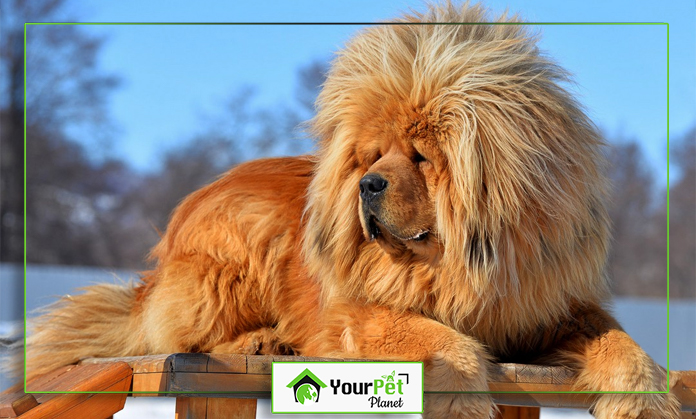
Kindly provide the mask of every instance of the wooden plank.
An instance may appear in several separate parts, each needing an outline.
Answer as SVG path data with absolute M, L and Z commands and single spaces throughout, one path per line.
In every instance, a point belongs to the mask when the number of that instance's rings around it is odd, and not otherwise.
M 236 374 L 214 373 L 201 374 L 199 373 L 178 373 L 171 376 L 168 390 L 172 392 L 183 392 L 189 394 L 188 392 L 212 392 L 216 395 L 210 395 L 202 394 L 198 397 L 242 397 L 238 393 L 242 394 L 244 398 L 251 397 L 258 397 L 263 398 L 270 397 L 271 385 L 271 375 L 262 374 Z M 191 397 L 196 397 L 196 394 L 190 394 Z
M 4 392 L 0 396 L 0 418 L 8 418 L 17 417 L 18 413 L 16 413 L 14 405 L 17 401 L 25 397 L 24 389 L 24 383 L 20 382 Z M 39 376 L 29 382 L 29 391 L 33 390 L 42 389 L 46 391 L 51 391 L 54 382 L 59 382 L 63 375 L 74 369 L 75 365 L 70 365 L 59 368 L 49 373 Z M 41 394 L 37 394 L 33 396 L 39 404 L 52 396 Z
M 202 398 L 176 397 L 176 404 L 175 419 L 252 419 L 256 417 L 256 409 L 257 403 L 255 399 L 236 399 L 214 398 Z
M 273 362 L 343 362 L 346 360 L 333 358 L 313 357 L 292 356 L 282 355 L 275 355 L 271 356 L 267 355 L 251 355 L 247 357 L 247 373 L 258 374 L 271 374 Z M 360 362 L 369 362 L 369 360 L 363 360 Z
M 174 375 L 163 373 L 155 373 L 153 374 L 133 374 L 133 392 L 142 392 L 133 394 L 133 397 L 180 397 L 185 395 L 189 397 L 264 398 L 270 398 L 271 375 L 245 374 L 208 373 L 178 373 Z M 220 392 L 222 393 L 209 394 L 205 393 L 197 394 L 192 392 Z M 184 392 L 178 394 L 172 392 Z
M 23 393 L 20 388 L 14 388 L 12 392 L 4 393 L 0 398 L 0 418 L 15 418 L 30 410 L 38 405 L 36 398 L 32 395 Z
M 38 402 L 34 396 L 30 394 L 25 394 L 17 400 L 13 401 L 11 405 L 13 410 L 16 415 L 21 415 L 34 408 L 38 406 Z
M 252 419 L 256 418 L 257 402 L 255 399 L 214 398 L 207 398 L 207 414 L 206 419 Z
M 179 390 L 196 391 L 192 384 L 200 384 L 209 391 L 245 391 L 234 383 L 238 378 L 219 375 L 212 375 L 208 378 L 182 374 L 218 374 L 266 376 L 270 375 L 272 362 L 339 362 L 343 360 L 338 359 L 292 356 L 247 355 L 229 354 L 166 354 L 141 357 L 132 357 L 86 360 L 82 364 L 96 363 L 127 362 L 134 370 L 133 381 L 134 391 L 162 392 Z M 490 391 L 495 392 L 573 391 L 574 375 L 572 369 L 556 366 L 509 364 L 493 364 L 489 371 Z M 496 393 L 493 398 L 501 403 L 511 404 L 516 403 L 525 406 L 537 406 L 541 404 L 556 407 L 569 407 L 586 408 L 590 406 L 593 396 L 581 394 L 529 394 L 517 395 Z M 681 401 L 685 411 L 696 411 L 696 371 L 673 371 L 672 388 Z M 261 391 L 266 388 L 270 389 L 270 377 L 267 386 L 261 384 L 265 379 L 257 377 L 248 382 L 254 386 L 253 391 Z M 270 397 L 270 392 L 262 394 L 251 392 L 244 396 Z M 57 370 L 54 377 L 45 378 L 49 383 L 67 370 Z M 228 394 L 220 397 L 232 397 Z
M 499 411 L 496 416 L 496 419 L 539 419 L 540 415 L 540 408 L 536 407 L 503 406 L 498 406 Z
M 81 361 L 79 365 L 106 364 L 117 362 L 124 362 L 130 365 L 135 373 L 144 373 L 167 372 L 173 371 L 178 372 L 206 372 L 207 366 L 210 355 L 202 353 L 175 353 L 173 354 L 165 354 L 127 357 L 105 358 L 92 358 Z
M 550 384 L 571 384 L 573 380 L 574 376 L 573 372 L 569 368 L 533 365 L 513 364 L 512 368 L 515 372 L 515 383 Z M 511 367 L 508 364 L 507 368 Z
M 670 380 L 672 383 L 671 390 L 680 400 L 682 404 L 682 410 L 688 412 L 696 412 L 696 371 L 672 371 L 670 374 Z
M 570 368 L 558 366 L 547 366 L 527 364 L 516 364 L 503 363 L 499 364 L 493 364 L 489 369 L 489 381 L 506 383 L 555 384 L 572 384 L 574 379 L 574 373 Z
M 100 395 L 90 395 L 83 401 L 77 404 L 72 405 L 64 410 L 57 412 L 46 413 L 42 410 L 34 409 L 23 415 L 19 419 L 64 419 L 87 418 L 109 418 L 124 408 L 126 398 L 125 394 L 104 394 Z M 71 397 L 63 394 L 60 398 Z
M 249 356 L 251 357 L 247 357 L 247 374 L 263 374 L 270 375 L 272 368 L 272 358 L 268 358 L 264 357 L 263 358 L 255 357 Z
M 193 394 L 187 392 L 222 392 L 215 393 L 215 397 L 245 397 L 270 398 L 271 378 L 269 374 L 200 373 L 176 373 L 169 376 L 165 374 L 134 374 L 134 381 L 133 390 L 153 392 L 161 391 L 174 392 L 183 392 L 192 397 L 213 397 L 209 394 Z M 514 404 L 526 406 L 537 406 L 541 403 L 546 403 L 550 406 L 557 407 L 571 407 L 586 408 L 590 406 L 592 397 L 584 394 L 499 394 L 493 394 L 495 402 L 503 404 Z M 490 383 L 491 391 L 507 392 L 542 391 L 572 391 L 569 385 L 561 386 L 552 384 L 502 383 Z M 140 377 L 148 377 L 147 381 Z M 166 388 L 161 386 L 166 382 Z
M 123 362 L 116 363 L 78 366 L 74 365 L 68 367 L 60 368 L 53 372 L 40 377 L 27 383 L 27 392 L 72 392 L 79 391 L 92 392 L 105 391 L 106 388 L 126 377 L 130 378 L 132 374 L 132 370 L 129 365 Z
M 125 362 L 132 368 L 134 373 L 141 373 L 164 372 L 170 370 L 173 358 L 176 354 L 159 354 L 157 355 L 135 356 L 127 357 L 105 358 L 91 358 L 80 361 L 80 365 L 105 364 L 116 362 Z
M 175 419 L 205 419 L 207 416 L 207 398 L 200 398 L 176 397 L 175 415 Z
M 247 373 L 247 356 L 239 354 L 210 354 L 207 369 L 208 372 L 228 373 Z
M 583 408 L 589 408 L 596 395 L 579 393 L 572 394 L 544 393 L 534 393 L 538 392 L 574 391 L 570 385 L 517 383 L 498 383 L 490 382 L 489 385 L 495 403 L 504 405 L 519 406 L 527 406 L 531 407 L 535 406 L 554 407 Z M 502 392 L 517 392 L 515 393 L 500 393 Z
M 301 356 L 289 355 L 274 355 L 272 358 L 272 362 L 309 362 L 312 358 L 305 357 Z
M 515 368 L 515 364 L 492 364 L 489 369 L 488 374 L 488 380 L 494 382 L 515 382 L 517 377 L 517 373 Z
M 126 396 L 131 384 L 132 371 L 128 364 L 122 362 L 110 364 L 77 366 L 56 376 L 52 375 L 47 382 L 44 377 L 29 382 L 28 386 L 36 382 L 43 383 L 48 386 L 42 391 L 82 392 L 91 391 L 122 391 L 124 394 L 50 394 L 44 395 L 39 399 L 40 404 L 22 415 L 22 419 L 32 419 L 45 418 L 66 419 L 80 417 L 108 417 L 121 410 L 125 404 Z
M 540 408 L 538 407 L 519 407 L 519 419 L 539 419 L 540 415 Z
M 171 369 L 172 359 L 172 355 L 157 355 L 155 356 L 146 356 L 135 359 L 128 363 L 133 369 L 133 373 L 149 373 L 169 371 Z
M 208 354 L 198 353 L 183 354 L 179 353 L 172 355 L 172 372 L 206 372 L 209 358 Z
M 0 418 L 13 418 L 17 416 L 13 407 L 12 404 L 24 396 L 24 393 L 22 389 L 23 383 L 19 383 L 6 390 L 0 394 Z
M 37 377 L 29 381 L 26 386 L 28 392 L 47 391 L 59 391 L 60 384 L 59 384 L 66 374 L 68 374 L 78 366 L 74 365 L 70 365 L 68 366 L 60 367 L 55 370 Z M 42 395 L 37 395 L 38 402 L 41 402 Z
M 518 409 L 520 408 L 513 406 L 497 406 L 498 410 L 495 419 L 519 419 Z
M 132 389 L 133 393 L 132 394 L 133 397 L 155 397 L 160 396 L 157 392 L 166 392 L 169 388 L 169 378 L 170 374 L 168 373 L 158 372 L 160 373 L 137 373 L 133 374 Z M 140 392 L 149 392 L 144 394 Z

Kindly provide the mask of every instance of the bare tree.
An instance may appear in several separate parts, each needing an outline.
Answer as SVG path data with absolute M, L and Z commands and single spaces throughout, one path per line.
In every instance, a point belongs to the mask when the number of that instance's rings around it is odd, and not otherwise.
M 637 142 L 617 142 L 611 148 L 609 159 L 611 163 L 609 174 L 614 185 L 610 213 L 614 228 L 614 241 L 609 261 L 609 270 L 614 282 L 614 292 L 619 295 L 666 297 L 667 293 L 668 218 L 667 189 L 660 191 L 655 187 L 655 177 L 645 160 Z M 671 148 L 673 180 L 669 188 L 669 270 L 670 296 L 674 298 L 696 298 L 696 126 L 679 139 L 673 142 Z
M 304 116 L 309 118 L 315 114 L 315 101 L 326 78 L 327 73 L 329 69 L 329 62 L 321 60 L 315 60 L 310 63 L 300 68 L 298 72 L 298 85 L 296 91 L 296 99 L 306 113 Z
M 107 139 L 110 125 L 105 101 L 117 83 L 117 79 L 100 71 L 95 62 L 103 40 L 87 33 L 83 28 L 71 25 L 48 26 L 26 25 L 26 132 L 27 160 L 26 164 L 27 230 L 29 260 L 64 261 L 63 255 L 40 256 L 49 242 L 61 240 L 63 249 L 72 248 L 78 254 L 90 245 L 80 246 L 74 232 L 79 230 L 68 225 L 85 214 L 85 202 L 95 198 L 84 196 L 103 187 L 97 175 L 115 166 L 113 162 L 102 162 L 100 167 L 90 162 L 82 148 L 71 142 L 66 132 L 68 128 L 80 127 L 98 138 Z M 22 260 L 24 145 L 23 113 L 25 100 L 24 89 L 24 22 L 75 21 L 65 10 L 66 2 L 62 0 L 14 0 L 3 3 L 0 24 L 2 28 L 0 64 L 0 86 L 8 100 L 1 103 L 2 130 L 0 136 L 2 158 L 0 200 L 0 261 L 18 262 Z M 78 242 L 68 244 L 70 238 L 75 238 Z
M 613 243 L 609 260 L 609 272 L 614 284 L 614 293 L 622 295 L 664 295 L 666 287 L 666 270 L 664 262 L 660 260 L 654 241 L 649 240 L 653 209 L 654 183 L 654 176 L 647 163 L 638 144 L 634 141 L 616 141 L 610 146 L 609 157 L 609 176 L 612 183 L 612 190 L 609 210 L 613 226 Z
M 109 235 L 104 232 L 108 228 L 121 196 L 134 188 L 139 180 L 123 162 L 112 160 L 95 163 L 89 160 L 82 146 L 67 140 L 59 132 L 48 133 L 40 127 L 28 126 L 27 160 L 32 165 L 27 170 L 27 187 L 26 191 L 27 213 L 26 235 L 27 239 L 27 262 L 34 263 L 75 264 L 119 267 L 124 262 L 114 250 Z
M 170 213 L 185 196 L 206 184 L 212 182 L 218 176 L 239 162 L 239 153 L 234 143 L 229 139 L 210 134 L 206 136 L 196 136 L 182 146 L 173 149 L 165 154 L 163 167 L 161 171 L 147 176 L 135 193 L 129 197 L 131 204 L 139 207 L 153 231 L 164 231 L 168 223 Z
M 671 158 L 676 174 L 676 180 L 670 185 L 669 206 L 669 256 L 670 278 L 670 298 L 696 298 L 696 125 L 680 138 L 673 142 L 671 149 Z M 656 232 L 656 236 L 666 249 L 667 229 L 667 210 L 664 204 L 657 213 L 656 217 L 659 228 Z

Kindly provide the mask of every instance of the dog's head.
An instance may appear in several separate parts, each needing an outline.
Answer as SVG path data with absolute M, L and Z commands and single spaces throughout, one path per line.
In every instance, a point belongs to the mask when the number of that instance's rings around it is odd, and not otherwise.
M 555 286 L 580 294 L 588 291 L 583 281 L 595 281 L 595 289 L 604 289 L 602 272 L 606 258 L 609 229 L 603 202 L 605 192 L 599 136 L 570 93 L 561 86 L 567 75 L 538 51 L 534 38 L 523 25 L 481 25 L 488 20 L 482 7 L 456 7 L 449 3 L 441 8 L 433 7 L 424 15 L 405 16 L 400 22 L 414 25 L 371 26 L 353 39 L 335 59 L 317 103 L 318 113 L 313 125 L 320 142 L 319 161 L 308 195 L 308 223 L 303 247 L 309 266 L 326 281 L 341 280 L 349 282 L 352 288 L 370 287 L 372 293 L 403 292 L 414 272 L 430 275 L 430 288 L 442 277 L 442 284 L 457 284 L 479 295 L 491 290 L 519 289 L 521 282 L 561 281 Z M 474 22 L 478 24 L 438 25 L 434 22 Z

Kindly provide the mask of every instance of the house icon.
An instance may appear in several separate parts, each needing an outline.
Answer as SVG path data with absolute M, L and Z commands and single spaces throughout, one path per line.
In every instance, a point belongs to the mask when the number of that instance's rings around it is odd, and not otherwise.
M 294 397 L 296 402 L 303 404 L 311 401 L 318 402 L 320 390 L 328 386 L 321 381 L 321 380 L 308 369 L 306 369 L 287 385 L 288 388 L 293 388 Z

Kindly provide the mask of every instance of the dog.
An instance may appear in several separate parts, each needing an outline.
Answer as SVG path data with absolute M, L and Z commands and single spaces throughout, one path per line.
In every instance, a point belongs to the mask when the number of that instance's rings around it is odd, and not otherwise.
M 566 73 L 538 51 L 534 38 L 516 18 L 501 17 L 497 25 L 488 24 L 483 6 L 446 4 L 403 16 L 391 24 L 370 26 L 357 34 L 335 57 L 317 102 L 317 116 L 310 122 L 319 147 L 315 155 L 245 162 L 186 198 L 174 211 L 165 234 L 152 252 L 154 267 L 135 286 L 97 285 L 59 302 L 35 322 L 26 352 L 30 377 L 85 358 L 181 352 L 260 353 L 423 361 L 430 390 L 487 392 L 487 365 L 494 361 L 535 362 L 570 366 L 576 373 L 576 391 L 659 391 L 667 388 L 665 373 L 625 332 L 605 308 L 610 295 L 606 267 L 610 236 L 600 135 L 574 98 L 562 86 Z M 678 418 L 677 398 L 668 394 L 600 394 L 592 409 L 597 418 Z M 426 394 L 425 418 L 490 418 L 496 413 L 490 394 Z

